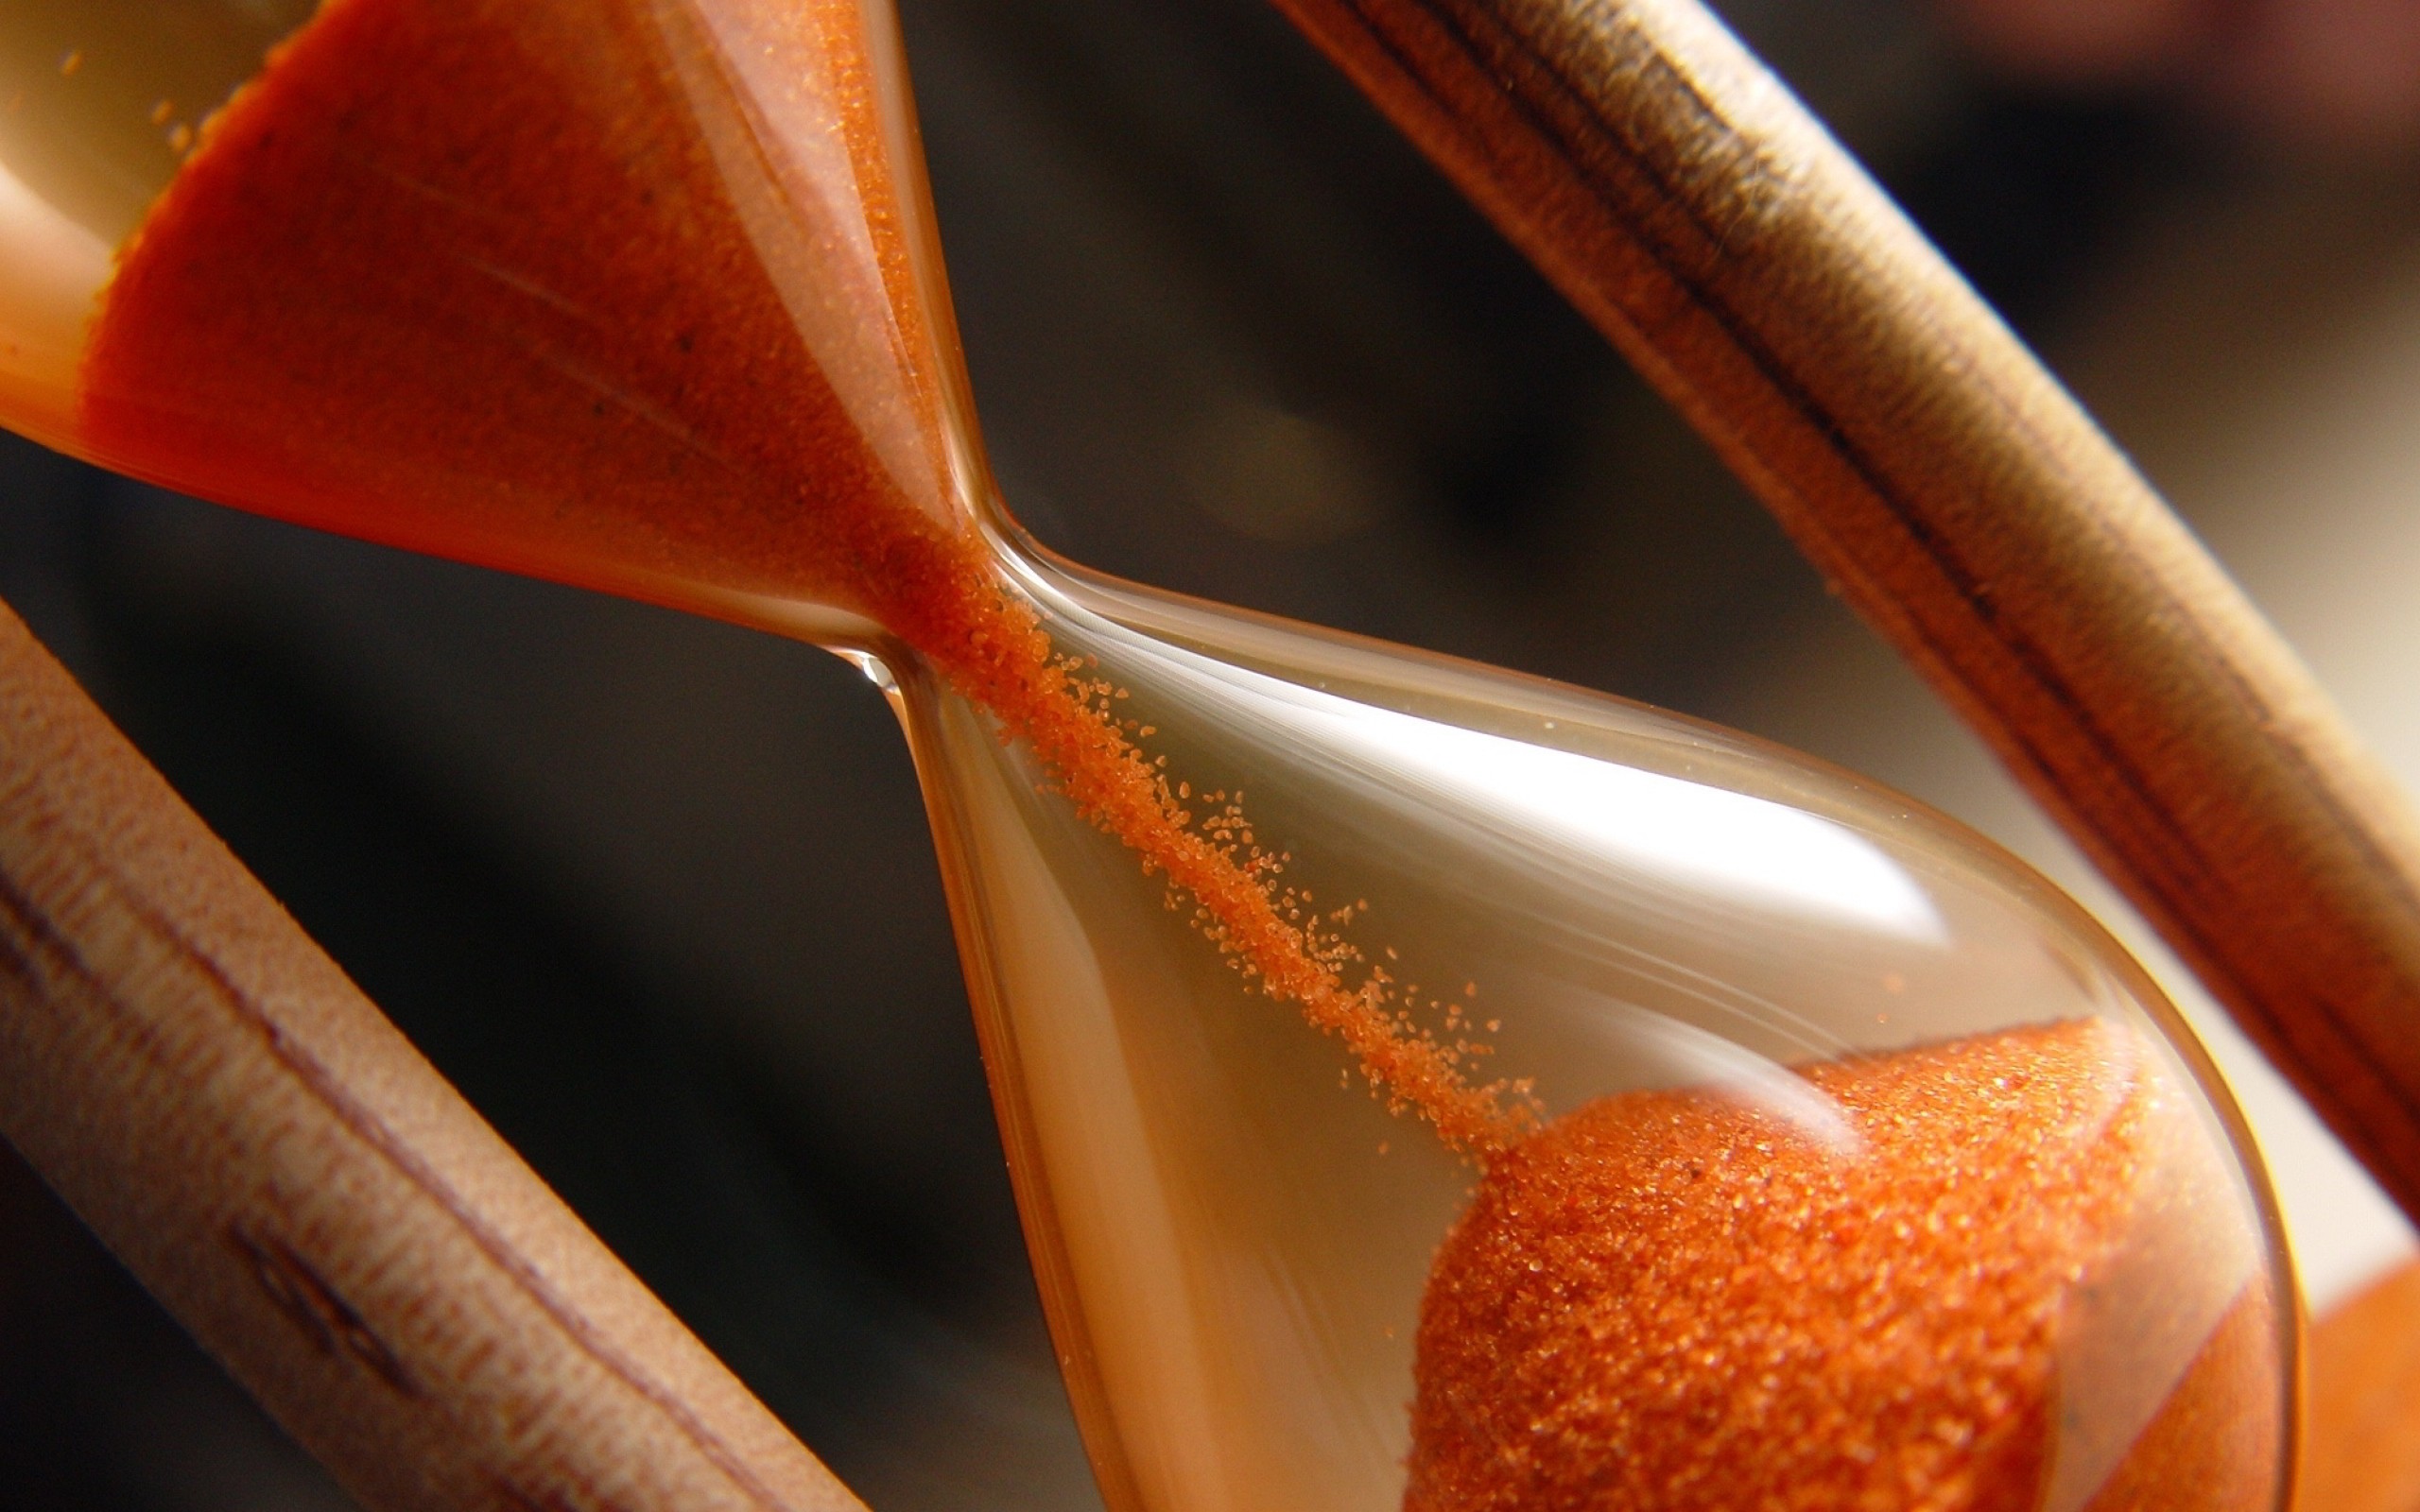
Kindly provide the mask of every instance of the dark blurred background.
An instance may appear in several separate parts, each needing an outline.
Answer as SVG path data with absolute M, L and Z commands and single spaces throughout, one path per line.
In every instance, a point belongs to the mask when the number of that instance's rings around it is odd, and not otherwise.
M 874 690 L 821 652 L 660 611 L 320 537 L 162 495 L 0 437 L 0 591 L 297 916 L 600 1232 L 880 1512 L 1096 1506 L 1027 1272 L 909 765 Z M 1660 403 L 1261 0 L 902 0 L 942 226 L 987 439 L 1011 505 L 1046 541 L 1092 565 L 1192 593 L 1509 665 L 1746 725 L 1867 767 L 1994 828 L 2071 877 L 2075 867 Z M 2377 66 L 2411 5 L 2292 5 L 1735 0 L 1724 9 L 2015 324 L 2076 382 L 2280 616 L 2405 771 L 2420 770 L 2420 712 L 2391 630 L 2342 607 L 2407 601 L 2419 488 L 2420 251 L 2409 75 Z M 119 1512 L 285 1512 L 346 1505 L 25 1173 L 0 1155 L 0 1505 Z M 2301 1242 L 2315 1295 L 2355 1283 L 2409 1242 L 2357 1178 L 2329 1167 L 2305 1205 L 2351 1228 Z M 2318 43 L 2273 15 L 2336 17 Z

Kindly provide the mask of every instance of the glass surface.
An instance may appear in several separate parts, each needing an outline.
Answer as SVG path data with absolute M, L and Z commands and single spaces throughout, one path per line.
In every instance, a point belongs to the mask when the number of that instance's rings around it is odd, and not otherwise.
M 0 140 L 1 376 L 12 427 L 125 472 L 281 518 L 823 638 L 867 631 L 860 591 L 796 541 L 820 498 L 878 477 L 890 502 L 959 528 L 977 471 L 920 174 L 892 23 L 840 3 L 332 5 L 216 126 L 171 196 L 178 158 L 66 150 L 95 119 L 126 130 L 151 87 L 103 82 L 164 75 L 121 60 L 261 12 L 242 0 L 129 4 L 120 10 L 178 18 L 146 26 L 106 8 L 93 42 L 66 17 L 11 13 L 18 74 L 33 78 Z M 216 93 L 259 69 L 256 44 Z
M 2039 1500 L 1980 1493 L 1953 1506 L 2270 1506 L 2277 1494 L 2290 1306 L 2232 1112 L 2200 1099 L 2207 1064 L 2142 971 L 2066 898 L 1994 845 L 1893 793 L 1746 736 L 1568 688 L 1158 595 L 1005 550 L 1062 646 L 1098 662 L 1175 769 L 1239 786 L 1263 844 L 1292 855 L 1286 876 L 1320 904 L 1368 903 L 1347 931 L 1421 1003 L 1455 1003 L 1554 1118 L 1609 1095 L 1685 1087 L 1763 1121 L 1753 1143 L 1846 1180 L 1894 1159 L 1887 1132 L 1795 1070 L 2040 1025 L 2091 1025 L 2099 1073 L 2065 1091 L 2066 1160 L 2128 1165 L 2120 1212 L 2105 1230 L 2066 1236 L 2046 1402 L 2058 1426 Z M 1415 1335 L 1438 1243 L 1470 1202 L 1474 1169 L 1370 1095 L 1337 1047 L 1240 979 L 1115 841 L 1070 813 L 1029 757 L 908 661 L 895 693 L 931 797 L 981 1021 L 1021 1193 L 1064 1356 L 1113 1504 L 1168 1508 L 1385 1507 L 1403 1502 Z M 2204 1480 L 2147 1502 L 2101 1489 L 2162 1411 L 2220 1399 L 2234 1420 L 2189 1452 Z M 1952 1319 L 1913 1317 L 1965 1272 L 1927 1255 L 1933 1207 L 1914 1194 L 1871 1217 L 1911 1229 L 1897 1322 L 1945 1349 Z M 1955 1241 L 1973 1255 L 2019 1244 L 2030 1215 L 2003 1211 Z M 1809 1229 L 1799 1262 L 1860 1264 L 1874 1253 Z M 1743 1505 L 1728 1482 L 1704 1498 L 1649 1496 L 1604 1505 Z M 2109 1131 L 2138 1102 L 2158 1109 L 2120 1150 Z M 2172 1440 L 2144 1447 L 2129 1479 L 2179 1452 Z M 1777 1424 L 1749 1441 L 1779 1460 L 1789 1437 Z
M 1750 739 L 1599 696 L 1152 593 L 1058 564 L 1025 541 L 991 494 L 965 397 L 891 18 L 839 0 L 335 0 L 299 31 L 296 7 L 182 0 L 152 6 L 22 8 L 0 23 L 0 59 L 22 93 L 0 135 L 0 398 L 13 427 L 153 481 L 310 524 L 655 600 L 820 642 L 854 657 L 891 693 L 924 779 L 1045 1300 L 1106 1496 L 1120 1510 L 1490 1506 L 2276 1507 L 2290 1457 L 2294 1314 L 2265 1192 L 2225 1093 L 2157 991 L 2082 912 L 2000 850 L 1898 796 Z
M 311 0 L 198 0 L 173 5 L 148 0 L 13 0 L 0 14 L 0 397 L 12 427 L 60 445 L 73 434 L 74 375 L 86 315 L 108 274 L 111 251 L 132 233 L 194 142 L 200 123 L 258 70 L 266 51 L 309 15 Z

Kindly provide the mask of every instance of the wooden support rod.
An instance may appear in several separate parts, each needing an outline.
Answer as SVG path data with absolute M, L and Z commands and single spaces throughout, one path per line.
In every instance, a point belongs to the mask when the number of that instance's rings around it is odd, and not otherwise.
M 2410 1213 L 2420 1214 L 2420 828 L 2401 797 L 2258 613 L 2104 436 L 1794 98 L 1695 0 L 1276 0 L 1696 425 L 1860 613 L 1923 672 L 2167 937 Z
M 863 1512 L 859 1503 L 586 1228 L 357 990 L 151 769 L 6 608 L 0 608 L 0 1130 L 132 1271 L 365 1505 L 380 1512 Z

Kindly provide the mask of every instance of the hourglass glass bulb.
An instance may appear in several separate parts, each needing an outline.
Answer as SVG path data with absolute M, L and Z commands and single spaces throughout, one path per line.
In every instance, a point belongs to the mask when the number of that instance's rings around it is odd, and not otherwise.
M 1120 1509 L 1858 1506 L 1941 1509 L 2276 1505 L 2292 1339 L 2257 1179 L 2173 1014 L 2090 922 L 2011 860 L 1888 794 L 1753 742 L 1600 698 L 1152 595 L 1048 562 L 991 505 L 957 368 L 889 23 L 844 0 L 331 0 L 207 124 L 116 258 L 69 355 L 66 400 L 18 421 L 104 462 L 248 508 L 744 620 L 851 649 L 888 685 L 925 782 L 1037 1267 L 1102 1483 Z M 17 176 L 9 255 L 87 227 Z M 40 396 L 58 373 L 18 354 L 8 393 Z
M 1504 1077 L 1509 1126 L 1477 1172 L 1389 1112 L 1389 1094 L 1432 1112 L 1421 1089 L 1340 1087 L 1338 1051 L 1271 1009 L 1250 964 L 1201 948 L 1219 924 L 1068 810 L 1031 751 L 995 740 L 982 713 L 910 664 L 899 686 L 933 802 L 1002 1104 L 1040 1264 L 1115 1503 L 1142 1506 L 1658 1507 L 2271 1507 L 2278 1498 L 2290 1338 L 2256 1187 L 2154 989 L 2070 903 L 1988 844 L 1866 784 L 1737 735 L 1552 686 L 1175 601 L 1012 555 L 1017 579 L 1057 644 L 1082 657 L 1174 772 L 1219 772 L 1253 830 L 1224 826 L 1324 954 L 1410 1033 L 1445 1049 L 1459 1088 Z
M 821 638 L 867 633 L 899 568 L 866 560 L 964 537 L 968 472 L 946 304 L 932 298 L 921 180 L 897 167 L 912 146 L 891 37 L 845 3 L 639 6 L 614 4 L 330 5 L 216 111 L 138 224 L 83 223 L 16 182 L 34 211 L 8 221 L 7 266 L 44 269 L 45 288 L 82 306 L 11 318 L 7 329 L 79 332 L 66 361 L 30 338 L 0 354 L 13 389 L 65 398 L 17 407 L 15 422 L 95 460 L 174 487 L 325 528 L 660 600 Z M 63 53 L 75 65 L 50 91 L 71 96 L 124 64 L 141 27 Z M 80 116 L 27 112 L 9 130 L 74 130 Z M 217 19 L 225 0 L 187 0 L 178 12 Z M 881 540 L 839 527 L 880 518 Z M 864 503 L 854 515 L 818 507 L 831 498 Z

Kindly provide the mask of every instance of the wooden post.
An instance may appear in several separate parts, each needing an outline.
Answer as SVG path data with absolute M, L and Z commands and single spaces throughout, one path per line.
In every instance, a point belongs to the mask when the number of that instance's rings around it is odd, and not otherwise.
M 386 1021 L 168 788 L 12 615 L 0 607 L 0 1130 L 116 1254 L 366 1506 L 389 1512 L 863 1512 L 857 1501 L 611 1254 Z

